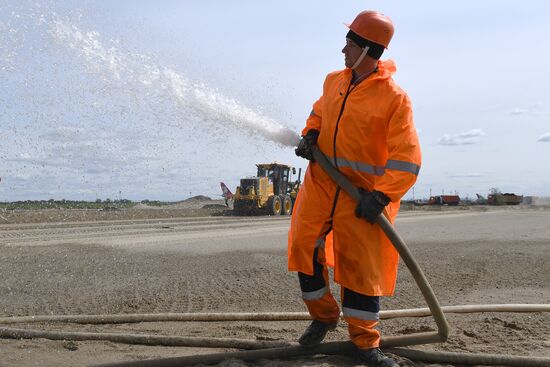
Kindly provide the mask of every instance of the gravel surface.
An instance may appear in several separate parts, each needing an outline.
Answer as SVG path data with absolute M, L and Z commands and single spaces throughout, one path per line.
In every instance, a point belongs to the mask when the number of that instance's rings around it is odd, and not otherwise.
M 221 217 L 140 219 L 85 222 L 74 220 L 69 219 L 60 223 L 0 224 L 0 316 L 182 312 L 227 312 L 304 311 L 296 275 L 286 271 L 286 237 L 289 221 L 286 217 Z M 396 227 L 424 270 L 442 305 L 501 303 L 550 303 L 550 211 L 533 208 L 486 208 L 479 210 L 409 211 L 401 214 Z M 509 313 L 448 315 L 452 330 L 448 343 L 418 347 L 427 350 L 464 351 L 550 357 L 550 313 L 515 314 Z M 77 366 L 120 361 L 224 351 L 193 348 L 152 347 L 99 342 L 0 339 L 0 366 Z M 142 333 L 164 335 L 296 340 L 307 325 L 306 321 L 272 322 L 152 323 L 108 325 L 46 324 L 18 324 L 11 327 L 51 330 Z M 395 297 L 383 298 L 383 310 L 426 306 L 406 268 L 401 265 Z M 291 360 L 258 361 L 254 363 L 224 362 L 233 366 L 352 366 L 361 364 L 354 356 L 318 356 Z M 384 335 L 398 335 L 435 329 L 435 324 L 428 318 L 383 320 L 380 327 Z M 327 340 L 347 340 L 347 328 L 343 320 L 335 332 L 329 334 Z M 425 364 L 396 357 L 402 366 L 425 366 Z M 334 295 L 339 293 L 338 287 L 333 285 Z

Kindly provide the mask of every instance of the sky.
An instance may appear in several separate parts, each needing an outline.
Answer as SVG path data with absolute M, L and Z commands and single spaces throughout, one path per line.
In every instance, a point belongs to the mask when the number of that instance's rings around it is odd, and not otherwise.
M 416 185 L 404 198 L 454 193 L 471 198 L 477 193 L 485 195 L 493 188 L 525 195 L 550 196 L 550 69 L 550 49 L 544 40 L 550 39 L 550 3 L 543 1 L 475 1 L 447 2 L 421 1 L 289 1 L 267 2 L 235 1 L 28 1 L 0 0 L 0 156 L 0 201 L 48 199 L 82 199 L 181 200 L 194 195 L 220 196 L 219 182 L 224 181 L 233 191 L 241 178 L 255 174 L 255 164 L 276 161 L 305 169 L 307 162 L 295 156 L 290 142 L 303 128 L 313 102 L 319 97 L 326 73 L 344 68 L 342 50 L 347 29 L 342 23 L 351 22 L 357 13 L 368 8 L 381 11 L 394 20 L 395 36 L 382 59 L 393 59 L 397 65 L 396 82 L 410 95 L 424 159 Z

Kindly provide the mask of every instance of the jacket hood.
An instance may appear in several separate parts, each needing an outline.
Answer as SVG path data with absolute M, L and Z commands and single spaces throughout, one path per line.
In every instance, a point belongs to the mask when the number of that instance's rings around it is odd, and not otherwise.
M 392 77 L 392 75 L 396 73 L 397 69 L 394 61 L 392 60 L 380 60 L 377 65 L 378 67 L 378 72 L 374 75 L 372 79 L 388 79 Z M 353 69 L 349 68 L 345 68 L 347 69 L 344 69 L 347 74 L 351 74 Z
M 394 61 L 392 60 L 386 60 L 382 61 L 379 61 L 378 64 L 379 72 L 379 76 L 383 78 L 389 78 L 394 74 L 396 73 L 397 69 Z

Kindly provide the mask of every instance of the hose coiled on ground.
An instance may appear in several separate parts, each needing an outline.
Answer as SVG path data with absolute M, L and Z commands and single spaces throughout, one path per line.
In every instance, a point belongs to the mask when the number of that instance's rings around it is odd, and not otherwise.
M 332 342 L 324 343 L 314 348 L 304 348 L 290 342 L 219 338 L 209 338 L 131 334 L 74 332 L 66 332 L 20 329 L 0 327 L 0 338 L 43 338 L 57 340 L 106 340 L 120 343 L 150 345 L 250 349 L 248 351 L 168 358 L 105 364 L 100 367 L 177 366 L 186 366 L 200 364 L 214 364 L 230 358 L 248 361 L 270 358 L 282 359 L 292 357 L 316 354 L 348 354 L 353 352 L 355 348 L 351 342 Z M 98 324 L 176 321 L 275 321 L 310 320 L 309 314 L 304 312 L 275 312 L 273 313 L 177 313 L 110 315 L 50 315 L 0 318 L 0 324 L 51 322 Z M 419 360 L 427 362 L 469 365 L 489 365 L 533 367 L 550 366 L 550 358 L 425 351 L 399 348 L 399 337 L 384 337 L 382 341 L 382 348 L 391 353 L 413 360 Z M 440 307 L 444 313 L 516 312 L 550 312 L 550 304 L 495 304 L 493 305 L 465 305 Z M 424 317 L 432 315 L 428 308 L 380 311 L 381 319 L 408 317 Z

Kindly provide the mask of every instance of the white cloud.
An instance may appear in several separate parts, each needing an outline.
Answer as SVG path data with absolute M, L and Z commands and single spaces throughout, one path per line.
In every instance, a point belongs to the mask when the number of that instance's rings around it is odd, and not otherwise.
M 537 103 L 525 108 L 517 107 L 512 109 L 510 113 L 513 115 L 522 115 L 526 114 L 535 115 L 546 115 L 550 114 L 550 110 L 549 110 L 541 103 Z
M 450 178 L 480 178 L 484 176 L 480 173 L 478 173 L 472 172 L 474 173 L 457 174 L 449 175 Z
M 512 115 L 521 115 L 526 113 L 529 112 L 527 109 L 518 108 L 514 108 L 511 112 Z
M 461 133 L 453 135 L 448 134 L 444 134 L 437 142 L 441 145 L 469 145 L 474 144 L 479 142 L 479 137 L 486 135 L 481 129 L 473 129 L 468 131 Z
M 546 133 L 539 137 L 538 142 L 550 142 L 550 132 Z

